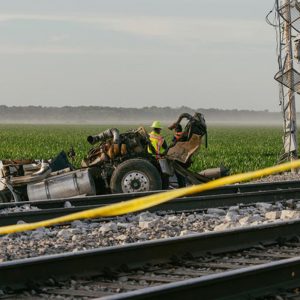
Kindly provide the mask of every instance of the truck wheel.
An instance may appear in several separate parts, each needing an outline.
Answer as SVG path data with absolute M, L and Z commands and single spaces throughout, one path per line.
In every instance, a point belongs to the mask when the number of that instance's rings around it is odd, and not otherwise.
M 111 193 L 129 193 L 147 191 L 154 190 L 158 190 L 162 189 L 162 181 L 161 176 L 159 172 L 149 161 L 142 159 L 129 159 L 117 166 L 112 175 L 110 183 Z

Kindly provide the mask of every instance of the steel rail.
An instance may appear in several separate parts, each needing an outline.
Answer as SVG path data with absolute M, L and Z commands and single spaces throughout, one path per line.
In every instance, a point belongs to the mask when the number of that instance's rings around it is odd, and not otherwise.
M 273 202 L 291 199 L 300 199 L 300 188 L 290 188 L 288 189 L 284 189 L 249 192 L 230 194 L 222 194 L 202 196 L 198 196 L 179 198 L 151 208 L 147 211 L 156 212 L 164 212 L 169 211 L 173 212 L 188 211 L 205 210 L 209 208 L 224 207 L 234 206 L 238 204 L 249 205 L 259 202 L 273 203 Z M 111 204 L 111 199 L 99 201 L 95 198 L 94 202 L 85 203 L 85 205 L 76 207 L 35 210 L 23 212 L 9 212 L 0 214 L 0 226 L 3 226 L 15 224 L 21 220 L 28 223 L 35 222 L 52 218 L 58 217 L 72 213 L 106 205 Z
M 5 262 L 0 263 L 0 288 L 24 288 L 28 284 L 35 282 L 42 282 L 50 278 L 57 280 L 67 279 L 73 276 L 82 277 L 104 274 L 109 270 L 114 271 L 118 270 L 124 266 L 128 269 L 138 268 L 150 263 L 155 264 L 169 262 L 175 257 L 179 258 L 189 255 L 189 257 L 198 257 L 210 254 L 224 253 L 234 251 L 250 248 L 259 244 L 268 245 L 277 244 L 279 240 L 288 240 L 300 234 L 300 220 L 285 222 L 275 222 L 275 223 L 235 229 L 219 232 L 213 232 L 191 235 L 183 237 L 171 238 L 124 245 L 125 246 L 116 246 L 72 253 L 66 253 Z M 297 278 L 300 278 L 297 271 Z
M 256 297 L 278 292 L 281 289 L 295 288 L 300 286 L 300 256 L 295 258 L 285 259 L 256 266 L 247 267 L 236 270 L 223 272 L 216 274 L 203 276 L 199 278 L 184 280 L 173 283 L 165 284 L 154 287 L 150 287 L 134 291 L 117 294 L 110 296 L 102 297 L 101 300 L 125 300 L 129 299 L 136 300 L 144 299 L 171 300 L 186 300 L 203 299 L 207 300 L 218 299 L 228 300 L 253 299 Z
M 48 200 L 16 202 L 0 203 L 0 209 L 9 208 L 11 207 L 22 206 L 26 204 L 31 205 L 37 207 L 41 209 L 60 208 L 64 207 L 66 200 L 73 206 L 96 205 L 104 203 L 114 203 L 122 201 L 131 200 L 135 198 L 150 195 L 162 191 L 151 191 L 149 192 L 145 192 L 122 194 L 111 194 L 105 195 L 87 196 L 72 198 L 67 198 Z M 251 192 L 258 191 L 276 190 L 285 189 L 300 188 L 300 181 L 280 181 L 282 182 L 260 183 L 251 183 L 231 185 L 226 186 L 212 190 L 201 193 L 201 196 L 210 196 L 224 194 L 230 194 Z

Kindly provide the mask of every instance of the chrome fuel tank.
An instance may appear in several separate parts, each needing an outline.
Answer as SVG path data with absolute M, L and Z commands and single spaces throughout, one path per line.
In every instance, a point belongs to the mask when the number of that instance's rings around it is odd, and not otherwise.
M 90 173 L 89 169 L 82 169 L 63 174 L 50 177 L 40 182 L 27 185 L 27 192 L 29 201 L 33 201 L 53 199 L 74 197 L 80 195 L 95 195 L 96 193 L 95 185 L 92 177 Z

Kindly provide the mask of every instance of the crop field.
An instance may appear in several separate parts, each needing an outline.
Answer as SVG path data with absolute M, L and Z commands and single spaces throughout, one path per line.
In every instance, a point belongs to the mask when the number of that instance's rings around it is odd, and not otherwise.
M 194 158 L 192 169 L 198 171 L 208 168 L 223 165 L 230 168 L 232 173 L 244 172 L 269 166 L 276 164 L 282 145 L 280 127 L 220 126 L 210 126 L 208 134 L 208 149 L 203 145 L 198 153 Z M 86 154 L 90 147 L 86 140 L 86 136 L 96 134 L 108 128 L 117 127 L 123 132 L 131 128 L 136 128 L 136 126 L 66 125 L 0 125 L 0 159 L 17 158 L 49 159 L 55 156 L 62 150 L 68 151 L 73 144 L 76 154 L 75 166 L 79 166 L 82 159 Z M 166 130 L 164 133 L 169 142 L 172 136 L 172 132 Z

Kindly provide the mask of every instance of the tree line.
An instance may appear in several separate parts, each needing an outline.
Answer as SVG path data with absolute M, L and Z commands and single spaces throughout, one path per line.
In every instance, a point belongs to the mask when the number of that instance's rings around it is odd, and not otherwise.
M 155 106 L 139 108 L 107 107 L 107 106 L 74 106 L 55 107 L 33 106 L 12 106 L 0 105 L 0 123 L 68 123 L 91 124 L 123 124 L 148 123 L 156 119 L 165 122 L 171 122 L 176 120 L 181 113 L 189 113 L 200 112 L 204 115 L 207 122 L 250 123 L 282 123 L 282 114 L 277 112 L 245 110 L 201 109 L 194 109 L 183 106 L 175 108 L 169 107 L 159 107 Z

